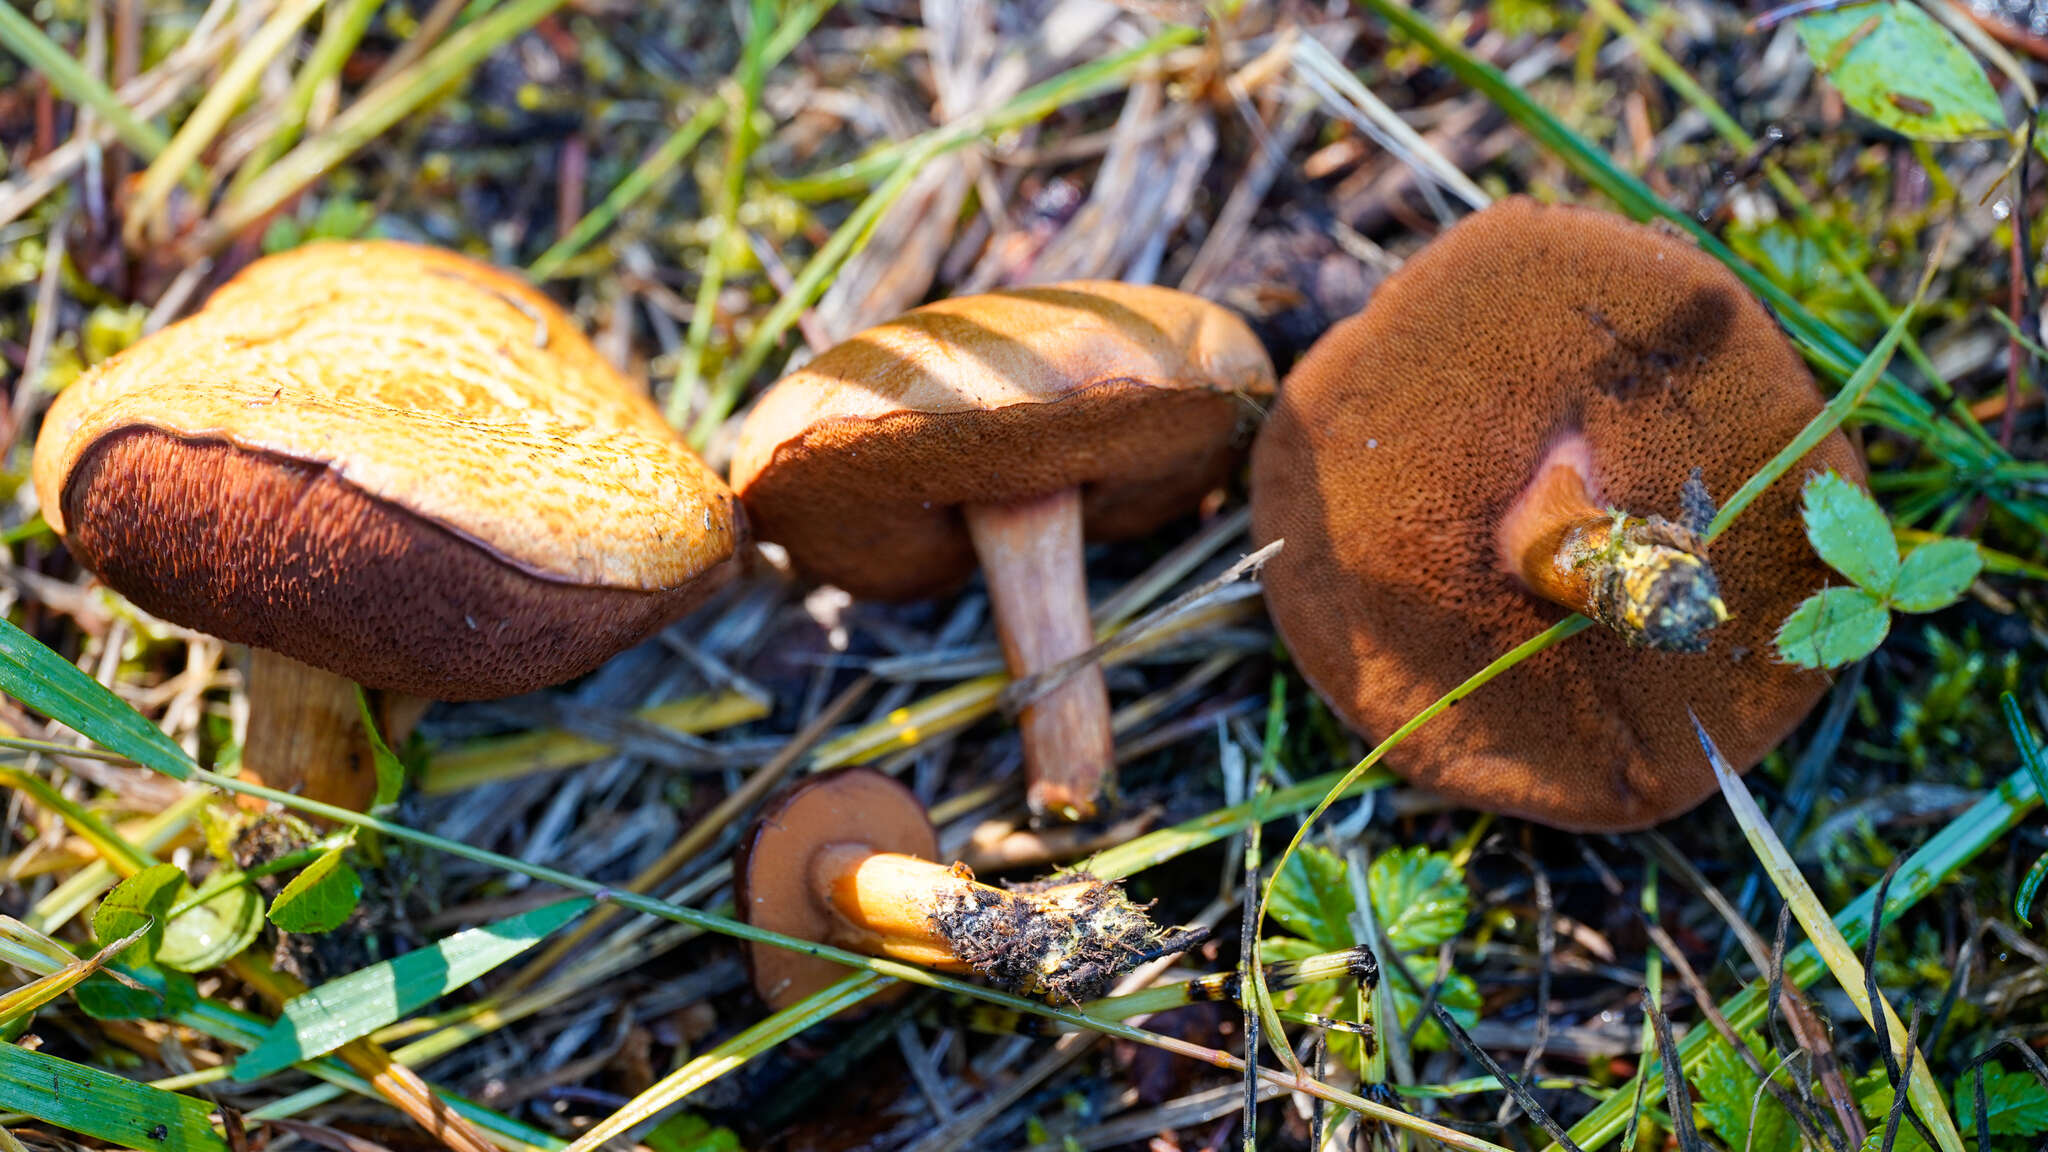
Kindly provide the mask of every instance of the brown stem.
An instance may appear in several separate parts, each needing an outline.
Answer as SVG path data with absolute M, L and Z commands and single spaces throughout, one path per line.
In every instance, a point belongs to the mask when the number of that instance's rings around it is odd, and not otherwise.
M 1673 651 L 1696 651 L 1706 648 L 1709 631 L 1728 617 L 1702 542 L 1692 530 L 1655 516 L 1644 518 L 1600 506 L 1595 495 L 1590 447 L 1575 435 L 1554 446 L 1534 478 L 1500 522 L 1496 539 L 1500 564 L 1534 594 L 1608 625 L 1632 644 Z
M 353 682 L 265 649 L 250 649 L 248 682 L 250 715 L 242 760 L 242 777 L 264 785 L 356 811 L 365 811 L 375 798 L 376 778 L 373 752 L 361 728 Z M 395 746 L 410 733 L 429 701 L 388 692 L 373 697 L 386 741 Z M 261 808 L 263 801 L 244 797 L 243 803 Z
M 1088 610 L 1082 547 L 1082 510 L 1079 490 L 1070 490 L 1016 504 L 967 506 L 963 513 L 987 583 L 1009 672 L 1020 679 L 1045 671 L 1087 650 L 1094 641 Z M 1073 821 L 1093 818 L 1104 793 L 1112 787 L 1113 749 L 1107 693 L 1099 666 L 1092 664 L 1077 670 L 1024 708 L 1019 719 L 1031 811 Z
M 973 972 L 1022 992 L 1074 1002 L 1102 994 L 1119 974 L 1146 960 L 1194 942 L 1160 932 L 1114 885 L 1075 873 L 1056 881 L 1007 891 L 978 883 L 964 864 L 945 866 L 902 854 L 878 852 L 865 843 L 843 842 L 820 846 L 809 863 L 810 888 L 817 902 L 832 912 L 828 944 L 950 972 Z

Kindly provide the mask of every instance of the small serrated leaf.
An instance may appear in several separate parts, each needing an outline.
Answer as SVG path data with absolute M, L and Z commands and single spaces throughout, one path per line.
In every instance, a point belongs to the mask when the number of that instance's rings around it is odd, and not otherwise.
M 1869 654 L 1883 641 L 1889 630 L 1890 614 L 1882 602 L 1861 588 L 1827 588 L 1803 601 L 1781 626 L 1774 641 L 1780 657 L 1792 665 L 1811 669 L 1839 668 Z
M 131 946 L 123 958 L 126 962 L 142 964 L 153 961 L 163 941 L 168 914 L 182 891 L 189 891 L 184 874 L 175 864 L 161 863 L 149 867 L 122 881 L 101 901 L 92 918 L 93 937 L 102 947 L 146 928 L 137 946 Z
M 194 907 L 175 914 L 166 925 L 157 960 L 163 966 L 182 972 L 200 972 L 219 966 L 240 953 L 253 942 L 263 923 L 263 901 L 249 884 L 238 884 Z M 188 884 L 180 887 L 179 903 L 196 893 Z
M 330 931 L 345 922 L 358 903 L 362 889 L 360 876 L 344 858 L 345 849 L 338 847 L 329 850 L 302 869 L 273 899 L 268 914 L 270 921 L 285 932 L 318 933 Z
M 1814 475 L 1805 486 L 1803 514 L 1809 539 L 1821 559 L 1861 587 L 1881 597 L 1890 593 L 1900 569 L 1898 549 L 1889 521 L 1879 506 L 1861 487 L 1831 471 Z
M 1269 911 L 1274 919 L 1313 945 L 1312 952 L 1340 951 L 1357 944 L 1349 920 L 1356 908 L 1351 897 L 1344 860 L 1332 852 L 1312 844 L 1303 844 L 1291 855 L 1273 885 Z
M 1851 108 L 1887 128 L 1918 140 L 1956 141 L 1999 134 L 2004 131 L 2003 109 L 1983 67 L 1957 37 L 1917 3 L 1876 0 L 1800 17 L 1795 25 L 1816 66 L 1827 75 Z
M 1957 602 L 1982 570 L 1982 560 L 1976 545 L 1968 540 L 1944 539 L 1924 543 L 1906 556 L 1894 581 L 1891 597 L 1893 608 L 1916 613 L 1933 612 Z
M 1462 930 L 1469 915 L 1470 894 L 1460 868 L 1449 855 L 1417 846 L 1404 850 L 1390 850 L 1375 857 L 1368 872 L 1368 891 L 1387 942 L 1399 953 L 1432 951 Z
M 2048 1086 L 2030 1072 L 2012 1071 L 1988 1065 L 1983 1068 L 1986 1099 L 1986 1114 L 1992 1134 L 2027 1137 L 2048 1133 Z M 1957 1124 L 1967 1131 L 1975 1126 L 1975 1082 L 1973 1073 L 1958 1078 L 1954 1092 Z

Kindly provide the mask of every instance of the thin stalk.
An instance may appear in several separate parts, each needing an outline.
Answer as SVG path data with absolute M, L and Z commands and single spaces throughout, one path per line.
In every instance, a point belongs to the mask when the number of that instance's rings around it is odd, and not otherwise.
M 681 427 L 687 417 L 689 404 L 700 382 L 703 359 L 710 341 L 728 261 L 741 251 L 738 218 L 747 169 L 760 140 L 754 124 L 766 71 L 765 45 L 774 20 L 773 5 L 766 0 L 750 0 L 748 26 L 742 51 L 737 103 L 728 102 L 728 148 L 715 199 L 715 222 L 706 251 L 688 331 L 666 405 L 666 415 L 671 426 Z
M 1627 40 L 1647 66 L 1693 108 L 1699 111 L 1722 139 L 1743 153 L 1755 153 L 1759 143 L 1643 28 L 1614 0 L 1587 0 L 1592 11 Z M 1892 307 L 1868 277 L 1861 263 L 1851 257 L 1831 230 L 1821 227 L 1811 201 L 1781 165 L 1767 158 L 1762 161 L 1762 170 L 1779 197 L 1792 207 L 1808 237 L 1817 239 L 1831 264 L 1850 281 L 1860 300 L 1888 326 L 1897 318 Z M 1900 338 L 1903 351 L 1944 400 L 1954 402 L 1955 394 L 1913 336 L 1909 333 Z M 1965 406 L 1956 404 L 1952 412 L 1980 435 L 1983 430 Z
M 1889 922 L 1906 913 L 1952 875 L 2016 826 L 2041 803 L 2041 794 L 2028 770 L 2022 767 L 1907 857 L 1892 880 L 1883 916 Z M 1570 1130 L 1568 1135 L 1586 1152 L 1593 1152 L 1618 1135 L 1626 1124 L 1637 1083 L 1626 1084 Z M 1721 1004 L 1724 1016 L 1737 1033 L 1751 1032 L 1761 1027 L 1768 1002 L 1767 978 L 1758 978 Z M 1874 885 L 1832 918 L 1833 926 L 1851 947 L 1864 943 L 1871 928 L 1876 892 Z M 1804 989 L 1828 969 L 1810 939 L 1786 956 L 1783 966 L 1783 986 Z M 1681 1067 L 1695 1069 L 1711 1047 L 1722 1043 L 1714 1029 L 1692 1029 L 1678 1045 Z M 1662 1092 L 1664 1072 L 1646 1070 L 1637 1077 L 1652 1097 Z M 1545 1152 L 1561 1152 L 1554 1144 Z
M 202 152 L 223 128 L 271 62 L 296 37 L 302 25 L 319 9 L 323 0 L 284 0 L 254 35 L 229 57 L 226 68 L 140 179 L 124 223 L 124 238 L 131 248 L 139 248 L 150 233 L 160 231 L 161 215 L 180 175 L 197 162 Z
M 337 76 L 365 34 L 383 0 L 336 0 L 323 20 L 321 31 L 310 55 L 295 75 L 272 131 L 238 167 L 226 194 L 232 197 L 240 194 L 298 139 L 321 85 Z
M 43 74 L 57 92 L 71 101 L 89 108 L 112 128 L 122 143 L 142 157 L 153 160 L 166 148 L 170 139 L 160 130 L 139 118 L 105 83 L 88 72 L 49 38 L 16 5 L 0 4 L 0 44 L 34 69 Z
M 727 112 L 722 98 L 710 97 L 699 103 L 694 113 L 636 167 L 617 187 L 529 266 L 528 274 L 537 281 L 551 278 L 674 169 Z M 764 68 L 771 68 L 780 63 L 833 4 L 834 0 L 810 0 L 777 19 L 766 46 Z
M 1748 790 L 1695 718 L 1694 725 L 1726 799 L 1754 853 L 1806 932 L 1809 940 L 1867 1024 L 1888 1034 L 1892 1050 L 1906 1053 L 1906 1094 L 1944 1152 L 1963 1152 L 1962 1140 L 1940 1090 L 1893 1008 L 1881 995 L 1872 1000 L 1866 967 L 1828 915 L 1819 899 Z
M 320 133 L 304 141 L 235 195 L 229 196 L 194 238 L 199 251 L 215 251 L 392 126 L 468 75 L 483 59 L 563 5 L 566 0 L 513 0 L 449 37 L 407 71 L 361 97 Z
M 793 284 L 750 335 L 739 355 L 720 372 L 706 404 L 691 428 L 689 442 L 700 451 L 731 412 L 745 386 L 801 315 L 821 297 L 845 262 L 862 250 L 882 216 L 930 161 L 983 138 L 1042 119 L 1070 103 L 1095 96 L 1120 84 L 1127 74 L 1165 52 L 1195 40 L 1200 34 L 1193 28 L 1170 27 L 1135 48 L 1091 62 L 1024 91 L 1001 107 L 875 152 L 858 170 L 881 181 L 802 269 Z M 850 185 L 850 189 L 868 186 L 865 179 Z

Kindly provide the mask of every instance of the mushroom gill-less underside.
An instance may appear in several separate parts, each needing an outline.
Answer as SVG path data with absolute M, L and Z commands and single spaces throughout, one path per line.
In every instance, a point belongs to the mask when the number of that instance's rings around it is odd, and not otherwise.
M 1714 498 L 1729 496 L 1821 410 L 1813 381 L 1767 313 L 1719 263 L 1678 240 L 1605 214 L 1512 199 L 1454 226 L 1384 284 L 1364 312 L 1333 329 L 1294 370 L 1253 455 L 1254 531 L 1259 541 L 1287 540 L 1264 574 L 1270 607 L 1301 671 L 1356 729 L 1380 739 L 1491 661 L 1565 617 L 1567 610 L 1535 595 L 1503 561 L 1496 538 L 1503 518 L 1546 463 L 1585 451 L 1596 504 L 1684 521 L 1681 493 L 1695 467 Z M 1423 786 L 1465 803 L 1576 830 L 1642 828 L 1693 807 L 1716 787 L 1687 717 L 1694 710 L 1734 764 L 1746 770 L 1789 733 L 1829 684 L 1825 676 L 1779 664 L 1770 641 L 1781 621 L 1829 576 L 1806 542 L 1797 506 L 1802 477 L 1822 467 L 1861 479 L 1862 464 L 1846 438 L 1834 433 L 1763 494 L 1710 549 L 1728 615 L 1698 652 L 1649 651 L 1598 628 L 1520 664 L 1407 738 L 1388 763 Z

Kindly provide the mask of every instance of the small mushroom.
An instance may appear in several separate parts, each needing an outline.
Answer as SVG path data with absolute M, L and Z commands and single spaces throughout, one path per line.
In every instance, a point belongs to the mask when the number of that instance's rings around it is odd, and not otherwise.
M 84 565 L 149 613 L 253 647 L 244 771 L 273 786 L 360 810 L 376 786 L 350 682 L 416 698 L 466 700 L 518 694 L 578 676 L 682 614 L 727 575 L 744 525 L 731 492 L 677 440 L 649 401 L 601 357 L 557 306 L 517 278 L 450 253 L 390 242 L 315 245 L 257 261 L 216 292 L 201 311 L 122 352 L 64 391 L 51 408 L 36 446 L 33 475 L 45 515 Z
M 1819 391 L 1768 313 L 1719 262 L 1679 239 L 1608 214 L 1512 198 L 1453 226 L 1380 287 L 1363 312 L 1331 329 L 1292 371 L 1252 457 L 1254 536 L 1287 544 L 1263 574 L 1269 607 L 1303 674 L 1353 727 L 1382 738 L 1483 666 L 1573 611 L 1607 622 L 1613 632 L 1580 638 L 1523 662 L 1404 740 L 1388 763 L 1452 799 L 1574 830 L 1639 829 L 1688 810 L 1717 787 L 1697 748 L 1687 709 L 1728 740 L 1727 758 L 1746 770 L 1788 734 L 1827 688 L 1826 677 L 1775 662 L 1770 642 L 1779 623 L 1828 577 L 1806 541 L 1798 509 L 1800 475 L 1822 467 L 1860 478 L 1861 460 L 1843 435 L 1830 435 L 1706 551 L 1697 535 L 1712 514 L 1704 493 L 1731 494 L 1821 411 Z
M 936 864 L 937 837 L 922 806 L 905 786 L 870 768 L 846 768 L 814 775 L 787 789 L 765 807 L 743 843 L 735 871 L 737 907 L 750 924 L 790 936 L 949 972 L 978 974 L 1015 991 L 1073 1002 L 1103 994 L 1117 976 L 1142 962 L 1198 943 L 1198 933 L 1162 933 L 1115 886 L 1078 873 L 1008 891 L 977 883 L 966 866 Z M 842 979 L 848 971 L 835 963 L 775 946 L 753 943 L 748 951 L 755 986 L 768 1005 L 779 1010 Z
M 905 600 L 940 593 L 964 581 L 978 561 L 986 579 L 1008 667 L 1020 680 L 1054 668 L 1092 646 L 1082 553 L 1083 540 L 1133 537 L 1193 508 L 1225 479 L 1239 455 L 1251 398 L 1271 393 L 1274 371 L 1258 342 L 1232 313 L 1194 296 L 1159 287 L 1088 281 L 942 300 L 860 333 L 780 381 L 765 394 L 742 426 L 731 477 L 761 537 L 784 545 L 800 570 L 858 596 Z M 1107 694 L 1098 668 L 1089 664 L 1034 699 L 1020 717 L 1031 808 L 1069 820 L 1094 816 L 1113 765 Z

